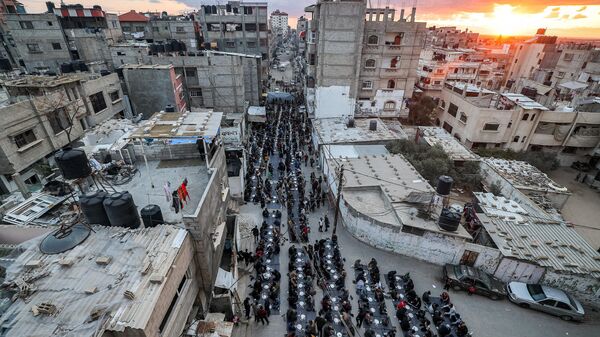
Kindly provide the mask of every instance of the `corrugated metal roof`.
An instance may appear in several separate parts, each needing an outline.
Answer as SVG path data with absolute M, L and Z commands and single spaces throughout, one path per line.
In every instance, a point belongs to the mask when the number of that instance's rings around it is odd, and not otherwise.
M 154 283 L 149 280 L 155 275 L 166 276 L 174 262 L 187 235 L 187 231 L 173 226 L 162 225 L 157 227 L 132 230 L 123 228 L 95 226 L 94 230 L 84 242 L 70 251 L 54 255 L 47 255 L 40 252 L 38 246 L 40 239 L 35 239 L 24 243 L 25 250 L 7 270 L 7 282 L 15 281 L 19 282 L 39 276 L 43 277 L 28 282 L 29 286 L 37 290 L 24 299 L 19 298 L 7 309 L 0 319 L 0 336 L 95 336 L 97 331 L 104 329 L 122 331 L 127 327 L 144 329 L 153 311 L 165 283 Z M 32 306 L 50 302 L 58 308 L 54 315 L 33 315 Z M 105 313 L 97 320 L 90 320 L 90 313 L 97 309 L 104 309 Z M 106 265 L 97 264 L 96 259 L 102 256 L 110 257 L 111 261 Z M 123 295 L 127 289 L 135 294 L 133 301 L 128 299 Z M 39 268 L 27 268 L 26 264 L 39 260 Z M 65 266 L 58 261 L 72 261 L 72 266 Z M 91 288 L 96 288 L 97 292 L 90 294 L 85 292 Z M 143 270 L 150 263 L 148 270 Z
M 474 193 L 485 215 L 479 217 L 482 224 L 498 248 L 504 255 L 534 262 L 539 265 L 557 270 L 580 274 L 591 274 L 596 277 L 600 277 L 600 254 L 591 247 L 574 229 L 568 226 L 563 222 L 538 217 L 531 214 L 514 202 L 503 197 L 495 197 L 489 193 Z M 493 197 L 494 202 L 490 202 L 490 197 Z
M 549 110 L 549 109 L 537 102 L 526 96 L 522 94 L 514 93 L 505 93 L 501 95 L 514 103 L 518 105 L 522 108 L 526 110 L 532 109 L 545 110 Z

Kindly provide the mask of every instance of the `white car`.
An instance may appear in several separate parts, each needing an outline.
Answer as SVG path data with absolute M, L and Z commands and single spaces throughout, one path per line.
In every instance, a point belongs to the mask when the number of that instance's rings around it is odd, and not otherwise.
M 507 291 L 509 300 L 525 308 L 529 308 L 545 312 L 559 317 L 564 320 L 568 321 L 573 320 L 580 321 L 584 319 L 585 313 L 581 303 L 565 292 L 559 289 L 549 287 L 537 284 L 528 284 L 520 282 L 510 282 L 507 286 Z

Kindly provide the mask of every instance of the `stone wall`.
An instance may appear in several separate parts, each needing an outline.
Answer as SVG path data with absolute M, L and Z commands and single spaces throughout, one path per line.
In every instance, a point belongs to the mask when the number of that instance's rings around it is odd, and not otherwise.
M 588 274 L 584 275 L 565 274 L 552 270 L 547 269 L 541 283 L 546 285 L 567 291 L 584 304 L 592 307 L 596 309 L 600 309 L 600 279 Z

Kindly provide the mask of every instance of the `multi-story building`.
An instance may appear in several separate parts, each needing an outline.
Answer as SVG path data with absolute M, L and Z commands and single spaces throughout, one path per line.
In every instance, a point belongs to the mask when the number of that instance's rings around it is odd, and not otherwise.
M 209 45 L 211 49 L 217 49 L 221 51 L 248 54 L 261 55 L 263 60 L 268 60 L 269 56 L 269 41 L 267 2 L 250 2 L 228 1 L 225 5 L 203 5 L 196 14 L 198 20 L 202 28 L 202 35 L 205 43 Z
M 444 48 L 450 48 L 454 49 L 459 48 L 472 48 L 476 46 L 479 38 L 479 33 L 471 32 L 467 29 L 463 31 L 454 27 L 435 27 L 435 26 L 428 29 L 427 38 L 428 45 L 436 46 Z
M 562 163 L 568 165 L 572 162 L 593 151 L 600 141 L 600 114 L 596 112 L 580 111 L 576 109 L 551 110 L 522 94 L 512 93 L 500 94 L 471 84 L 446 82 L 439 103 L 437 125 L 441 126 L 469 148 L 494 148 L 511 149 L 515 151 L 548 151 L 557 152 Z
M 278 33 L 284 33 L 287 31 L 288 27 L 288 14 L 285 12 L 279 11 L 278 9 L 271 13 L 269 20 L 271 32 L 275 34 Z
M 186 110 L 186 102 L 184 98 L 183 81 L 183 75 L 176 73 L 172 64 L 162 65 L 151 65 L 135 64 L 133 65 L 125 65 L 121 67 L 123 74 L 126 91 L 131 103 L 134 115 L 141 114 L 145 120 L 158 111 L 166 111 L 170 108 L 174 111 L 180 112 Z
M 338 2 L 320 1 L 304 10 L 313 13 L 307 39 L 307 58 L 308 62 L 307 85 L 307 101 L 310 113 L 319 118 L 350 116 L 365 117 L 369 116 L 394 117 L 407 116 L 406 99 L 412 97 L 419 57 L 425 35 L 425 22 L 415 22 L 416 8 L 405 18 L 403 9 L 397 19 L 395 10 L 390 8 L 368 8 L 365 0 Z
M 306 47 L 306 37 L 308 25 L 308 20 L 302 16 L 297 19 L 296 32 L 296 33 L 298 37 L 298 51 L 299 55 L 305 55 Z
M 12 192 L 18 187 L 14 180 L 18 179 L 31 186 L 39 184 L 45 176 L 37 169 L 35 164 L 42 161 L 55 151 L 81 137 L 86 129 L 114 116 L 127 116 L 127 110 L 123 102 L 123 95 L 117 75 L 113 73 L 106 76 L 82 73 L 60 76 L 27 76 L 2 83 L 8 94 L 8 101 L 0 109 L 0 114 L 4 116 L 3 126 L 0 130 L 0 190 L 4 193 Z
M 152 43 L 164 43 L 170 40 L 177 40 L 183 42 L 188 50 L 197 50 L 199 46 L 198 40 L 199 28 L 196 21 L 193 20 L 193 16 L 170 16 L 165 13 L 162 15 L 153 15 L 149 14 L 145 15 L 132 10 L 119 16 L 119 21 L 122 27 L 123 33 L 126 39 Z
M 522 78 L 530 78 L 542 62 L 547 52 L 552 51 L 557 40 L 557 36 L 545 36 L 545 29 L 538 29 L 536 35 L 532 38 L 523 43 L 514 44 L 514 52 L 509 66 L 505 73 L 507 73 L 505 85 L 507 91 L 515 90 L 517 81 Z

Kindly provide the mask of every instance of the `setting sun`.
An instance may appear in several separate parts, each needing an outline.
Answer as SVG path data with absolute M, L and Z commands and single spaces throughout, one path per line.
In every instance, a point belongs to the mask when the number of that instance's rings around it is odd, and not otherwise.
M 514 12 L 516 7 L 509 5 L 501 5 L 495 4 L 493 13 L 491 14 L 492 18 L 490 22 L 490 26 L 497 34 L 502 35 L 512 35 L 518 33 L 519 26 L 523 24 L 523 18 L 519 14 Z

